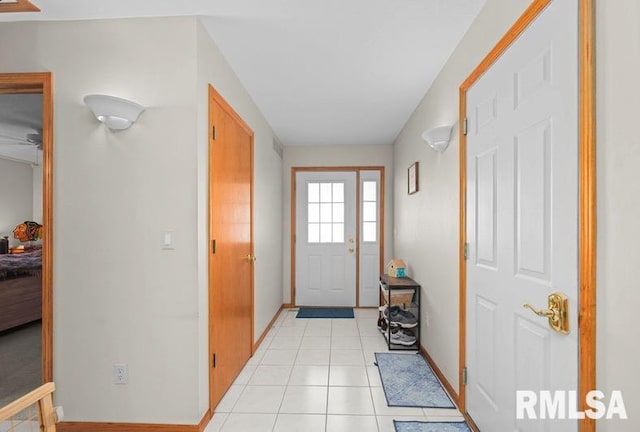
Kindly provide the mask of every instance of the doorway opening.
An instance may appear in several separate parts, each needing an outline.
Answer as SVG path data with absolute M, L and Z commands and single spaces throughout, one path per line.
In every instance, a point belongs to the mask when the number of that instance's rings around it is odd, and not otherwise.
M 15 374 L 0 387 L 0 407 L 47 382 L 52 381 L 52 333 L 53 329 L 52 270 L 52 238 L 53 190 L 52 179 L 53 157 L 53 102 L 51 73 L 0 73 L 0 104 L 8 109 L 0 109 L 0 174 L 4 187 L 0 187 L 0 240 L 0 338 L 0 344 L 14 360 L 2 366 L 15 367 Z

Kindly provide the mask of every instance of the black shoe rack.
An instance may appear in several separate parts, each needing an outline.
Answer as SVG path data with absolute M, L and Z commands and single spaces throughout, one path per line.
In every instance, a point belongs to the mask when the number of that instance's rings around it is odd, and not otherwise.
M 418 351 L 420 347 L 420 285 L 412 279 L 407 277 L 396 278 L 384 274 L 380 276 L 381 307 L 379 312 L 378 323 L 378 327 L 385 338 L 389 350 L 407 350 Z M 417 323 L 416 327 L 406 328 L 390 322 L 390 311 L 387 318 L 384 313 L 384 308 L 390 308 L 392 307 L 399 307 L 403 310 L 410 312 L 416 317 Z M 409 340 L 404 343 L 394 343 L 392 335 L 396 332 L 404 332 L 415 337 L 415 342 L 408 344 Z

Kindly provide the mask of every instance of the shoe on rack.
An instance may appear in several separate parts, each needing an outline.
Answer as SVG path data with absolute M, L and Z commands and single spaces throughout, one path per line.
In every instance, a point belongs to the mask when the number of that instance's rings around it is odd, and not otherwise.
M 383 318 L 381 315 L 378 319 L 377 325 L 378 329 L 384 332 L 387 328 L 388 326 L 386 318 Z
M 412 328 L 417 326 L 418 321 L 416 317 L 412 312 L 397 307 L 394 310 L 392 306 L 390 313 L 390 318 L 387 318 L 391 324 L 398 325 L 404 328 Z
M 383 314 L 386 319 L 389 320 L 389 313 L 391 313 L 393 315 L 397 314 L 401 309 L 399 306 L 386 306 L 384 309 Z
M 401 345 L 410 346 L 415 344 L 417 339 L 412 333 L 412 332 L 401 328 L 396 331 L 391 333 L 390 340 L 391 344 L 397 344 Z

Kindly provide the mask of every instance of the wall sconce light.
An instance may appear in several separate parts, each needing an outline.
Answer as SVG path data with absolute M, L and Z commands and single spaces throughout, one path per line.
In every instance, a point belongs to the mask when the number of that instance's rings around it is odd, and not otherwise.
M 452 125 L 448 125 L 430 129 L 422 133 L 422 139 L 426 141 L 434 150 L 440 152 L 444 152 L 449 145 L 450 137 L 453 126 Z
M 84 97 L 84 102 L 92 111 L 98 120 L 103 123 L 112 130 L 121 130 L 128 129 L 138 118 L 145 108 L 138 104 L 125 99 L 106 95 L 88 95 Z

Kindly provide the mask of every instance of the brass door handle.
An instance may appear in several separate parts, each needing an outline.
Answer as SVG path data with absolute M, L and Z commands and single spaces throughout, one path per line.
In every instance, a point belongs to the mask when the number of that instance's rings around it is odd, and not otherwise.
M 254 256 L 250 254 L 245 257 L 245 258 L 248 262 L 252 262 L 256 261 L 257 258 Z
M 534 313 L 539 316 L 548 318 L 549 326 L 555 331 L 562 334 L 569 334 L 569 313 L 568 298 L 562 293 L 557 292 L 549 295 L 548 300 L 548 309 L 541 310 L 536 308 L 530 304 L 523 305 L 523 307 L 530 310 Z
M 539 316 L 544 317 L 550 318 L 554 317 L 558 314 L 558 310 L 547 309 L 543 310 L 537 309 L 533 306 L 530 304 L 524 304 L 523 307 L 530 310 Z
M 352 247 L 351 247 L 347 250 L 351 253 L 352 253 L 356 250 Z

